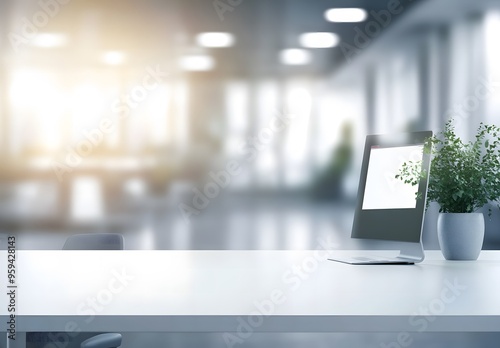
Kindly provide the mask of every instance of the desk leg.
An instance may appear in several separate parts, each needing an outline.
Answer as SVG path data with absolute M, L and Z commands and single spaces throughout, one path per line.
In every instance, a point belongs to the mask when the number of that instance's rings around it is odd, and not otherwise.
M 14 340 L 10 340 L 7 335 L 7 339 L 6 348 L 26 348 L 26 333 L 24 332 L 16 332 L 16 339 Z

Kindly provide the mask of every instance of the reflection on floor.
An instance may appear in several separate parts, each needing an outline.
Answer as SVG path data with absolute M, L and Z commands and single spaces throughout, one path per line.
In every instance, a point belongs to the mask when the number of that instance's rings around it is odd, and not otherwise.
M 114 231 L 124 234 L 126 249 L 163 249 L 167 250 L 206 249 L 226 250 L 230 249 L 310 249 L 315 247 L 319 238 L 333 239 L 340 247 L 348 244 L 353 213 L 353 205 L 338 203 L 315 203 L 306 198 L 288 197 L 265 198 L 261 197 L 242 199 L 230 196 L 218 198 L 198 214 L 185 219 L 178 207 L 178 201 L 170 199 L 159 202 L 146 202 L 143 207 L 127 217 L 128 224 L 119 228 L 107 228 L 99 226 L 92 230 L 76 228 L 70 232 L 60 231 L 41 231 L 27 230 L 18 232 L 18 248 L 23 249 L 60 249 L 69 234 L 82 232 Z

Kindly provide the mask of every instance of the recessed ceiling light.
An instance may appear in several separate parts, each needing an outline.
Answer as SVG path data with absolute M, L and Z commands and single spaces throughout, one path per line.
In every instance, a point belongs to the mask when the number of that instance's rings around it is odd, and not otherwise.
M 220 32 L 208 32 L 202 33 L 197 35 L 196 40 L 198 45 L 204 47 L 229 47 L 233 45 L 235 40 L 234 35 L 230 33 Z
M 360 22 L 364 21 L 367 17 L 367 13 L 364 9 L 358 8 L 333 8 L 335 9 L 330 9 L 325 12 L 325 17 L 328 21 L 335 22 Z
M 103 56 L 103 60 L 106 64 L 113 65 L 117 65 L 122 64 L 125 60 L 125 55 L 123 52 L 115 51 L 108 51 L 110 52 L 106 52 Z
M 311 48 L 328 48 L 336 46 L 339 42 L 339 38 L 337 34 L 326 32 L 312 32 L 310 33 L 304 33 L 299 36 L 299 40 L 300 44 L 304 47 Z
M 288 65 L 305 65 L 311 62 L 311 55 L 309 51 L 302 49 L 286 49 L 281 51 L 280 55 L 280 59 L 283 64 Z
M 190 71 L 205 71 L 212 70 L 215 66 L 215 62 L 212 56 L 205 55 L 192 55 L 188 56 L 185 56 L 180 59 L 180 66 L 183 70 Z
M 67 36 L 63 34 L 51 33 L 39 33 L 33 38 L 31 42 L 34 46 L 48 48 L 57 47 L 65 45 L 67 42 Z

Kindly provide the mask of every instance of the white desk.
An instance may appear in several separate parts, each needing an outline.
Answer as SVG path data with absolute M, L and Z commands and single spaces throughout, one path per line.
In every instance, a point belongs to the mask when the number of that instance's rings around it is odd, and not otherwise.
M 254 332 L 328 332 L 381 331 L 471 332 L 500 331 L 500 252 L 483 251 L 477 262 L 458 262 L 444 261 L 439 251 L 426 252 L 427 258 L 422 264 L 414 265 L 353 266 L 324 260 L 327 253 L 316 254 L 311 251 L 17 251 L 17 332 L 79 330 L 83 331 L 154 332 L 238 332 L 246 322 Z M 7 296 L 1 295 L 0 329 L 6 331 Z M 127 274 L 130 279 L 120 281 L 114 272 Z M 0 279 L 6 279 L 6 268 L 1 267 Z M 259 309 L 259 304 L 266 303 L 268 307 Z M 7 259 L 3 250 L 0 259 Z M 455 282 L 459 287 L 450 287 Z M 268 315 L 259 316 L 259 311 Z

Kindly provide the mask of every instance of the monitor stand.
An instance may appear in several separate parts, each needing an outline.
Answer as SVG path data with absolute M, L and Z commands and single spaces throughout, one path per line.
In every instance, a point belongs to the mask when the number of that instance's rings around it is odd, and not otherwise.
M 394 264 L 402 264 L 406 265 L 418 263 L 423 261 L 425 257 L 423 247 L 421 242 L 417 243 L 411 243 L 405 242 L 400 244 L 400 252 L 398 256 L 394 257 L 387 257 L 376 255 L 356 255 L 345 257 L 332 257 L 327 260 L 356 265 L 371 265 Z

